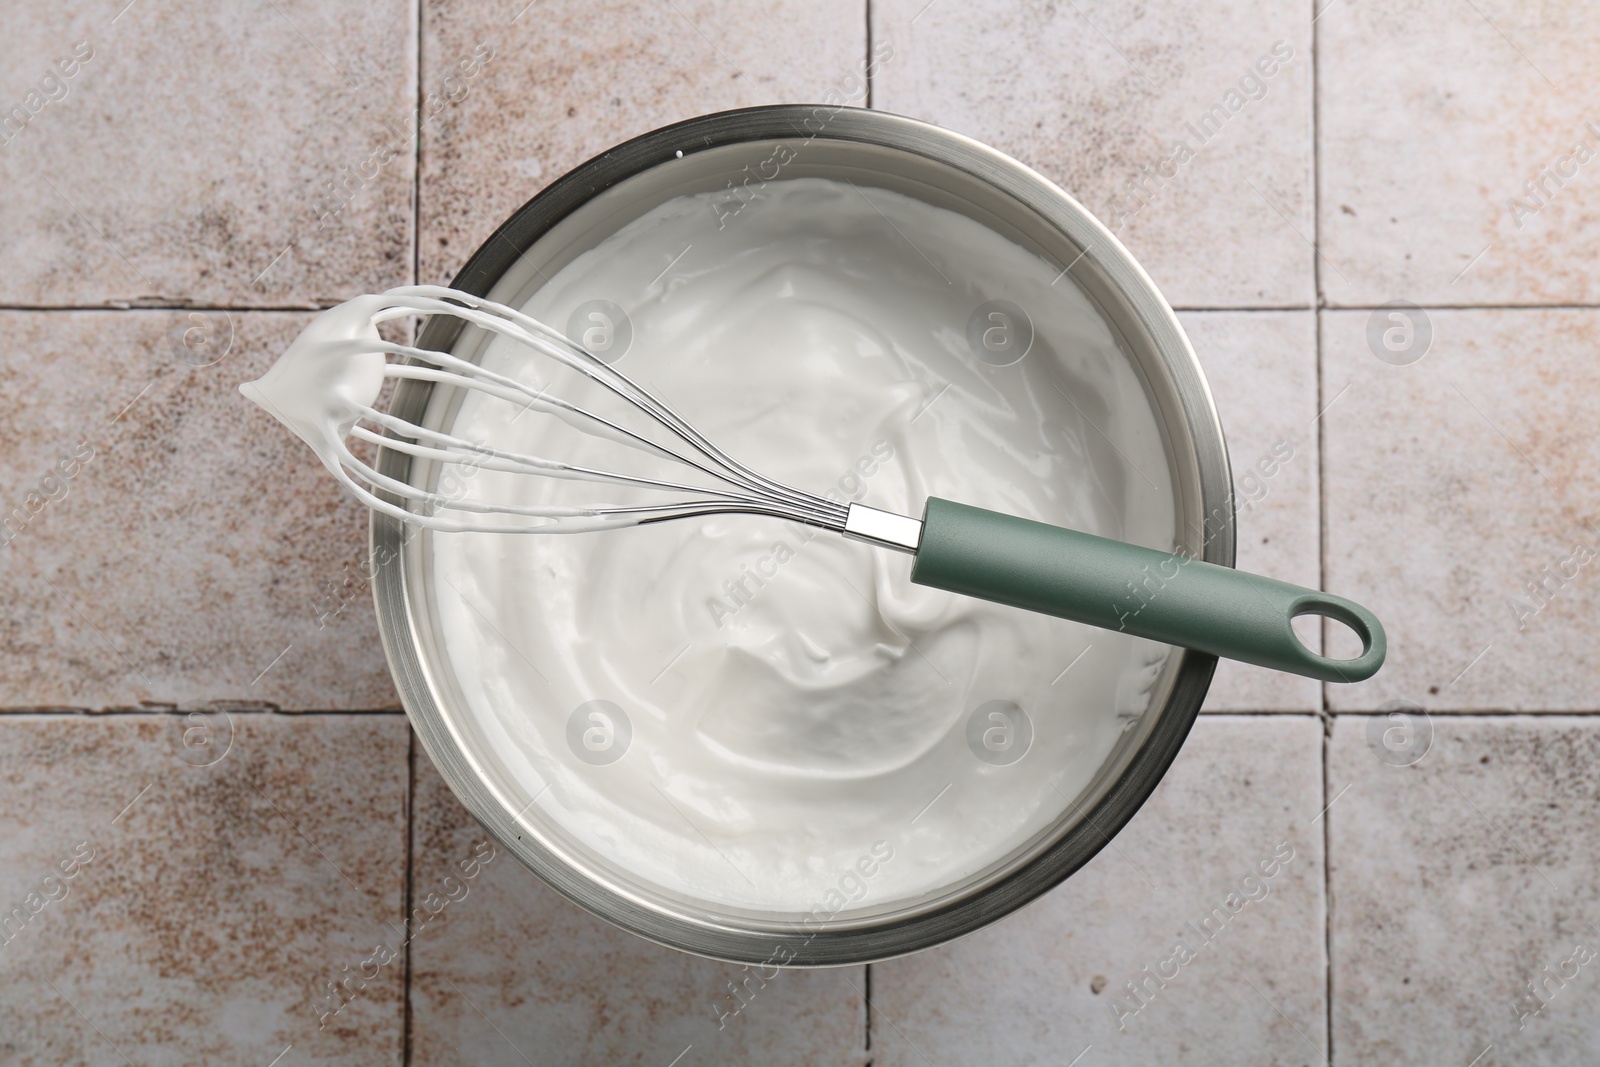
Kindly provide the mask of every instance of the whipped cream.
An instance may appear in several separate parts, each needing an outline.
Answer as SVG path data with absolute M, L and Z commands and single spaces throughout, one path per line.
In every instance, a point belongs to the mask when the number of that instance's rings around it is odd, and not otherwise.
M 903 905 L 963 882 L 1023 846 L 1073 806 L 1129 723 L 1144 712 L 1168 647 L 909 583 L 910 557 L 762 517 L 729 515 L 570 536 L 429 532 L 423 578 L 437 614 L 439 654 L 490 780 L 518 785 L 505 799 L 526 827 L 587 851 L 621 878 L 714 911 L 798 914 L 827 901 L 830 917 Z M 564 267 L 521 310 L 561 327 L 594 300 L 624 308 L 632 341 L 616 365 L 744 464 L 794 487 L 917 517 L 929 494 L 1165 550 L 1174 544 L 1173 489 L 1160 433 L 1143 389 L 1098 311 L 1066 272 L 970 219 L 887 190 L 811 178 L 772 182 L 735 219 L 719 220 L 711 194 L 666 201 Z M 492 396 L 470 395 L 444 430 L 503 449 L 637 470 L 637 456 Z M 476 470 L 451 488 L 466 498 L 521 504 L 646 500 L 634 490 Z M 969 339 L 974 312 L 991 300 L 1021 308 L 1032 322 L 1032 346 L 1009 366 L 979 357 Z M 554 393 L 600 406 L 598 390 L 575 374 L 553 378 L 511 339 L 491 337 L 480 355 L 486 368 L 551 383 Z

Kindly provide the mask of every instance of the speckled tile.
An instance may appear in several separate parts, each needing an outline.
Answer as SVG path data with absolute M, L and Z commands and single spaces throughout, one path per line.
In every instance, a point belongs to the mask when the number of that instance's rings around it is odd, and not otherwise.
M 296 717 L 243 713 L 206 721 L 176 715 L 0 717 L 0 908 L 8 918 L 0 932 L 0 1061 L 24 1067 L 76 1064 L 269 1064 L 399 1064 L 403 1029 L 402 976 L 397 962 L 351 981 L 358 994 L 319 1031 L 316 1004 L 320 984 L 359 969 L 404 913 L 407 730 L 400 715 Z
M 1316 589 L 1320 582 L 1319 537 L 1316 328 L 1313 312 L 1187 312 L 1179 317 L 1203 365 L 1222 420 L 1233 470 L 1238 568 Z M 1220 662 L 1205 703 L 1206 710 L 1317 710 L 1320 706 L 1320 686 L 1312 680 L 1226 660 Z M 1320 647 L 1320 633 L 1307 633 L 1313 648 Z
M 412 898 L 419 902 L 432 892 L 455 897 L 422 927 L 411 943 L 411 1050 L 415 1064 L 468 1063 L 606 1064 L 663 1067 L 668 1064 L 864 1064 L 864 990 L 862 968 L 783 972 L 759 990 L 741 1012 L 718 1024 L 728 982 L 742 977 L 743 969 L 666 949 L 614 928 L 563 899 L 505 853 L 495 850 L 418 748 Z M 477 856 L 489 856 L 464 883 L 459 868 Z
M 1555 0 L 1530 6 L 1506 0 L 1401 0 L 1334 0 L 1318 21 L 1321 241 L 1326 259 L 1321 281 L 1330 303 L 1372 305 L 1403 298 L 1420 304 L 1577 303 L 1600 299 L 1600 254 L 1592 237 L 1600 209 L 1600 109 L 1594 100 L 1592 58 L 1600 44 L 1600 9 L 1585 0 Z
M 895 52 L 874 83 L 874 106 L 937 123 L 991 144 L 1046 174 L 1089 208 L 1133 251 L 1173 305 L 1187 307 L 1308 307 L 1313 293 L 1310 68 L 1310 6 L 1239 0 L 1201 7 L 1171 2 L 1133 6 L 1099 1 L 1068 4 L 963 3 L 881 0 L 873 5 L 874 40 L 891 42 Z
M 635 135 L 700 114 L 767 103 L 823 101 L 831 93 L 853 104 L 865 101 L 866 20 L 863 5 L 853 0 L 783 1 L 750 8 L 712 0 L 679 0 L 667 4 L 630 0 L 541 0 L 500 0 L 487 4 L 424 0 L 424 85 L 485 46 L 494 54 L 466 96 L 424 128 L 421 193 L 421 278 L 447 282 L 471 253 L 516 208 L 577 164 Z
M 1335 1057 L 1339 1063 L 1492 1064 L 1531 1067 L 1594 1063 L 1600 1056 L 1600 790 L 1593 770 L 1600 757 L 1600 719 L 1567 717 L 1471 719 L 1439 716 L 1413 725 L 1408 747 L 1382 745 L 1382 731 L 1407 723 L 1343 715 L 1336 720 L 1329 756 L 1329 787 L 1347 790 L 1329 812 Z
M 873 967 L 872 1061 L 884 1067 L 1005 1063 L 1112 1064 L 1182 1063 L 1189 1067 L 1245 1063 L 1310 1064 L 1323 1062 L 1325 1035 L 1321 758 L 1321 728 L 1314 716 L 1203 716 L 1151 801 L 1091 864 L 1026 910 L 952 945 Z M 1214 907 L 1228 919 L 1207 918 Z
M 0 359 L 0 412 L 10 434 L 0 489 L 0 595 L 9 607 L 0 617 L 0 707 L 86 707 L 235 700 L 297 709 L 386 707 L 398 704 L 382 655 L 363 572 L 366 518 L 303 444 L 237 393 L 237 383 L 260 375 L 307 319 L 299 313 L 213 313 L 209 320 L 181 312 L 0 312 L 8 344 Z M 210 337 L 212 349 L 185 349 L 182 337 Z M 226 350 L 219 363 L 192 366 Z
M 123 0 L 109 4 L 70 3 L 10 10 L 0 51 L 0 69 L 7 71 L 0 108 L 42 103 L 20 132 L 0 131 L 0 303 L 49 306 L 157 302 L 261 306 L 316 303 L 401 283 L 410 278 L 413 154 L 408 138 L 415 95 L 415 14 L 406 0 L 322 3 L 299 0 L 189 7 Z M 349 195 L 332 196 L 337 182 Z
M 1419 361 L 1400 367 L 1377 358 L 1387 329 L 1397 344 L 1412 330 L 1408 359 L 1421 350 L 1425 330 L 1383 312 L 1334 311 L 1323 316 L 1327 530 L 1327 576 L 1331 589 L 1368 604 L 1384 622 L 1389 636 L 1389 662 L 1372 681 L 1327 690 L 1333 708 L 1370 711 L 1398 699 L 1437 709 L 1553 711 L 1600 707 L 1600 652 L 1592 629 L 1600 599 L 1600 468 L 1600 442 L 1592 431 L 1600 417 L 1600 387 L 1593 353 L 1600 342 L 1600 313 L 1592 310 L 1433 310 L 1425 313 L 1432 344 Z M 1530 592 L 1529 583 L 1543 582 L 1547 592 Z

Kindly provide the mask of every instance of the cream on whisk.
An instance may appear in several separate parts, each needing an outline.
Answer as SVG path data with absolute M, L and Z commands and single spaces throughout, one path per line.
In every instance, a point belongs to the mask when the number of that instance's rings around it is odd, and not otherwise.
M 837 915 L 914 900 L 977 875 L 1053 823 L 1088 785 L 1128 721 L 1143 713 L 1166 646 L 910 584 L 910 559 L 769 516 L 718 515 L 569 537 L 432 532 L 421 542 L 443 658 L 498 780 L 520 782 L 522 819 L 599 857 L 620 876 L 710 907 Z M 729 453 L 788 486 L 914 516 L 930 494 L 1160 549 L 1173 544 L 1173 493 L 1160 433 L 1142 389 L 1100 315 L 1065 273 L 970 219 L 882 189 L 801 178 L 771 183 L 734 219 L 720 219 L 709 196 L 682 197 L 659 206 L 560 270 L 521 310 L 536 320 L 563 325 L 593 300 L 624 308 L 633 340 L 616 365 Z M 471 394 L 439 431 L 497 449 L 607 470 L 617 448 L 500 397 Z M 508 501 L 534 512 L 595 501 L 594 486 L 480 467 L 459 480 L 459 501 Z M 1025 312 L 1032 345 L 1013 363 L 980 352 L 994 302 Z M 496 335 L 481 352 L 482 367 L 515 379 L 530 373 L 517 341 Z M 598 390 L 574 374 L 562 393 L 599 406 Z M 604 498 L 635 505 L 650 491 L 621 486 Z

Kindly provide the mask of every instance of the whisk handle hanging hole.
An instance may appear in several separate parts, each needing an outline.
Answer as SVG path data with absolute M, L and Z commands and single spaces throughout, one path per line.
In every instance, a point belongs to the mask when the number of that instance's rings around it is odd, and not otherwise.
M 1383 663 L 1387 642 L 1381 622 L 1368 609 L 1345 598 L 1198 560 L 1181 553 L 1163 552 L 940 499 L 929 498 L 911 577 L 913 582 L 1328 682 L 1357 682 L 1371 677 Z M 1362 640 L 1361 654 L 1339 661 L 1312 651 L 1296 635 L 1291 620 L 1302 615 L 1320 615 L 1348 626 Z

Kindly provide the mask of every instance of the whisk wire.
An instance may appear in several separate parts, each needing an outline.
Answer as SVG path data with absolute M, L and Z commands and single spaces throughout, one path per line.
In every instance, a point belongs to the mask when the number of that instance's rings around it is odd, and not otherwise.
M 703 487 L 588 468 L 520 453 L 500 451 L 463 441 L 464 448 L 441 448 L 385 436 L 358 426 L 351 430 L 351 436 L 420 458 L 442 462 L 467 463 L 475 468 L 518 474 L 533 474 L 667 491 L 702 494 L 712 501 L 753 504 L 762 502 L 761 498 L 742 494 L 731 494 Z M 461 455 L 461 451 L 472 453 L 468 458 Z
M 406 380 L 470 392 L 553 417 L 581 432 L 690 469 L 713 484 L 705 485 L 645 474 L 621 473 L 494 447 L 412 422 L 341 394 L 345 419 L 320 448 L 340 482 L 369 507 L 382 514 L 436 530 L 463 532 L 575 532 L 716 514 L 758 514 L 844 532 L 849 512 L 847 504 L 797 490 L 760 474 L 730 457 L 646 388 L 547 325 L 506 306 L 438 286 L 410 286 L 342 306 L 366 328 L 305 341 L 306 359 L 361 360 L 373 353 L 386 357 L 371 381 Z M 581 374 L 651 420 L 673 439 L 668 444 L 552 392 L 549 384 L 537 386 L 450 353 L 372 337 L 372 327 L 382 322 L 420 314 L 448 315 L 508 339 Z M 575 505 L 505 502 L 439 492 L 381 472 L 353 452 L 349 440 L 375 445 L 421 461 L 514 474 L 569 479 L 679 495 L 687 498 L 663 503 Z M 517 521 L 485 522 L 472 517 L 503 515 Z
M 631 378 L 542 322 L 506 306 L 437 286 L 412 286 L 390 291 L 397 295 L 415 295 L 435 310 L 458 316 L 492 330 L 504 324 L 487 315 L 470 312 L 486 308 L 522 330 L 524 344 L 584 373 L 657 421 L 697 451 L 733 475 L 732 480 L 754 491 L 771 493 L 805 505 L 824 504 L 823 510 L 843 516 L 846 507 L 788 487 L 742 464 L 709 441 L 704 435 L 648 390 L 638 385 Z M 468 303 L 467 313 L 452 300 Z

